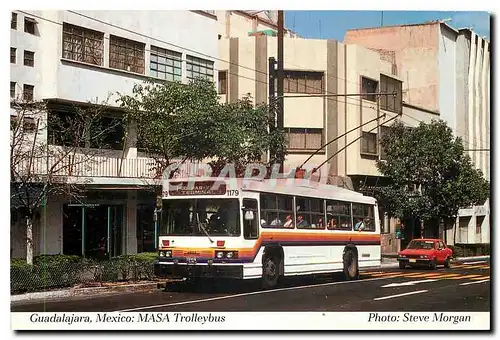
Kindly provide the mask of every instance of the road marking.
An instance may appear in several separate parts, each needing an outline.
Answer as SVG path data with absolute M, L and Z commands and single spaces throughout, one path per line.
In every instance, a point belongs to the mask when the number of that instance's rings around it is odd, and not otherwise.
M 411 278 L 428 277 L 435 277 L 443 274 L 441 273 L 415 273 L 417 274 L 412 274 L 406 275 L 406 277 Z
M 147 309 L 151 309 L 163 307 L 192 304 L 234 298 L 238 297 L 265 294 L 283 291 L 294 290 L 334 285 L 361 282 L 381 280 L 386 278 L 371 278 L 369 279 L 364 279 L 356 281 L 346 281 L 334 282 L 318 284 L 302 286 L 282 288 L 270 290 L 258 291 L 216 297 L 196 300 L 190 300 L 158 305 L 146 306 L 114 311 L 117 312 L 128 312 Z
M 404 296 L 411 295 L 428 292 L 428 290 L 421 290 L 419 291 L 410 292 L 399 294 L 393 295 L 376 298 L 373 299 L 375 300 L 382 300 L 394 298 Z
M 432 282 L 439 281 L 436 279 L 430 279 L 428 280 L 412 281 L 397 283 L 392 283 L 382 286 L 381 287 L 381 288 L 388 287 L 408 286 L 411 286 L 420 283 Z
M 490 281 L 489 279 L 485 279 L 487 280 L 476 281 L 463 283 L 459 285 L 465 286 L 466 285 L 468 285 L 482 283 Z
M 461 276 L 449 278 L 450 279 L 454 280 L 465 279 L 469 278 L 482 277 L 482 275 L 464 275 L 466 276 Z
M 481 277 L 471 278 L 471 280 L 477 280 L 488 279 L 491 277 L 489 276 L 479 276 Z
M 482 265 L 471 265 L 469 266 L 465 266 L 461 268 L 463 269 L 489 269 L 489 267 L 486 267 Z

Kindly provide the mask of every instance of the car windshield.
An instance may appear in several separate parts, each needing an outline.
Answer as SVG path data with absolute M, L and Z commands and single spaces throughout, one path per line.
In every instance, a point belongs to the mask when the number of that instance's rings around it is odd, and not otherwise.
M 408 249 L 434 249 L 434 242 L 432 241 L 418 241 L 412 240 L 414 241 L 411 241 L 407 248 Z
M 191 199 L 163 200 L 161 227 L 161 235 L 183 235 L 204 236 L 208 234 L 211 236 L 239 236 L 241 232 L 240 221 L 240 212 L 238 199 Z

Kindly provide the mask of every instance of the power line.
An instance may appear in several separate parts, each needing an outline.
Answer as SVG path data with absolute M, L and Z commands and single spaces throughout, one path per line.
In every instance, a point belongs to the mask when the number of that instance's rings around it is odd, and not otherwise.
M 268 85 L 268 81 L 263 81 L 241 75 L 237 73 L 233 73 L 228 70 L 218 69 L 214 67 L 214 71 L 224 71 L 231 75 L 235 75 L 239 78 L 241 78 Z M 50 19 L 45 18 L 38 15 L 26 12 L 19 10 L 18 12 L 38 18 L 38 19 L 47 21 L 60 26 L 63 26 L 63 24 Z M 337 100 L 341 103 L 354 106 L 367 108 L 374 109 L 374 106 L 369 106 L 343 101 Z M 267 75 L 267 73 L 246 67 L 236 63 L 231 63 L 237 66 L 262 73 Z M 160 78 L 154 78 L 145 74 L 135 73 L 131 72 L 131 74 L 142 76 L 149 78 L 163 80 Z M 309 85 L 305 85 L 306 88 L 317 90 L 322 90 Z M 158 53 L 157 51 L 153 51 L 149 49 L 145 48 L 144 51 Z M 176 59 L 179 61 L 188 61 L 185 59 Z M 115 25 L 103 22 L 105 24 L 110 25 L 114 27 Z M 178 46 L 177 45 L 164 42 L 169 45 Z M 200 55 L 204 54 L 194 51 L 196 53 Z M 107 40 L 111 39 L 107 37 L 103 38 Z M 228 62 L 220 58 L 219 60 L 226 62 Z M 98 19 L 92 19 L 97 21 L 102 22 Z M 127 29 L 123 28 L 121 29 L 128 31 Z M 189 49 L 185 49 L 186 51 L 190 51 Z M 342 78 L 338 78 L 338 79 L 346 80 Z M 103 67 L 98 65 L 97 65 L 97 67 Z M 156 39 L 152 37 L 148 38 Z M 183 49 L 182 47 L 179 48 Z M 324 91 L 330 93 L 330 92 Z

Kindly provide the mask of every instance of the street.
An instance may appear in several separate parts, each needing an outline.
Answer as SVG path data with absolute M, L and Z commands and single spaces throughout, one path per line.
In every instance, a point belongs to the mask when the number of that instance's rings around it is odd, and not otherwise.
M 391 268 L 361 271 L 359 281 L 343 281 L 339 274 L 310 278 L 297 278 L 285 280 L 279 288 L 266 291 L 260 289 L 257 282 L 241 282 L 222 285 L 198 287 L 174 286 L 167 291 L 156 290 L 148 292 L 124 293 L 94 297 L 67 298 L 62 300 L 12 303 L 11 312 L 147 312 L 198 311 L 202 312 L 217 311 L 232 311 L 236 312 L 251 311 L 417 311 L 469 311 L 486 312 L 490 311 L 490 266 L 488 262 L 455 263 L 448 269 L 439 266 L 436 270 L 425 269 L 408 269 Z

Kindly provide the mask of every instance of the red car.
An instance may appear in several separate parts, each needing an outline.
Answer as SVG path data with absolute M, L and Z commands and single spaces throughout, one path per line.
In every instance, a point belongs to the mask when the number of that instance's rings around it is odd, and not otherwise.
M 450 261 L 452 257 L 452 250 L 446 246 L 446 244 L 440 239 L 413 239 L 408 245 L 406 249 L 398 253 L 399 268 L 403 269 L 407 266 L 425 265 L 429 266 L 433 269 L 435 269 L 437 265 L 443 265 L 447 268 L 450 268 Z

